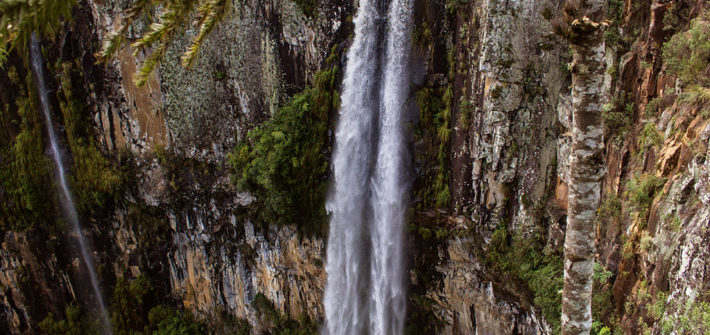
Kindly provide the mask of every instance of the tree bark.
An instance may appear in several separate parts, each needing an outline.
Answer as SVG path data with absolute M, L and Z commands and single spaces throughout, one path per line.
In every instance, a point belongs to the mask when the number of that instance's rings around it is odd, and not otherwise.
M 604 0 L 580 0 L 569 19 L 569 38 L 573 52 L 572 72 L 573 126 L 572 155 L 570 165 L 571 176 L 569 194 L 568 221 L 565 240 L 564 288 L 562 295 L 562 335 L 589 334 L 592 322 L 591 302 L 592 298 L 593 268 L 595 253 L 595 227 L 601 192 L 601 180 L 605 172 L 603 161 L 603 137 L 602 108 L 604 97 L 603 86 L 605 67 L 604 14 L 606 5 Z

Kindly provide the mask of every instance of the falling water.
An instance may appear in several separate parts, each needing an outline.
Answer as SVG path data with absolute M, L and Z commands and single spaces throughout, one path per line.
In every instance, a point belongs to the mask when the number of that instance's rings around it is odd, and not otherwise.
M 370 309 L 370 334 L 402 334 L 405 315 L 405 294 L 403 244 L 403 235 L 406 206 L 406 196 L 409 190 L 407 176 L 404 172 L 407 159 L 404 125 L 404 114 L 409 93 L 410 81 L 408 63 L 411 38 L 411 0 L 393 0 L 388 13 L 387 46 L 384 78 L 382 89 L 377 160 L 373 177 L 371 204 L 374 213 L 373 224 L 371 228 L 372 251 L 371 255 L 371 288 L 372 305 Z
M 31 65 L 36 81 L 42 110 L 44 114 L 48 136 L 50 140 L 52 156 L 56 166 L 60 189 L 60 201 L 63 209 L 76 235 L 82 259 L 88 273 L 93 292 L 98 306 L 101 319 L 103 334 L 111 334 L 107 310 L 101 294 L 93 260 L 89 252 L 85 238 L 83 235 L 77 212 L 70 192 L 59 146 L 56 133 L 52 121 L 48 92 L 46 87 L 41 48 L 38 39 L 32 33 L 30 47 Z
M 409 189 L 404 172 L 407 153 L 405 146 L 404 114 L 410 83 L 408 73 L 411 27 L 411 0 L 392 0 L 385 20 L 385 0 L 361 0 L 355 22 L 355 37 L 348 54 L 348 61 L 344 81 L 339 123 L 336 132 L 336 144 L 333 161 L 335 183 L 327 204 L 331 219 L 326 269 L 328 277 L 324 300 L 326 316 L 324 334 L 402 334 L 405 314 L 405 291 L 403 245 L 403 231 L 406 196 Z

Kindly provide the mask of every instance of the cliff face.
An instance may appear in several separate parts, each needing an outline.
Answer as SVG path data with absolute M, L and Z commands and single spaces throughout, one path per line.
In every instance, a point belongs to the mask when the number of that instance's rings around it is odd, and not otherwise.
M 323 234 L 303 234 L 296 226 L 257 221 L 253 215 L 262 199 L 238 190 L 230 181 L 227 156 L 249 131 L 272 117 L 293 95 L 314 84 L 314 75 L 325 68 L 328 55 L 342 55 L 350 40 L 356 4 L 349 1 L 320 0 L 313 9 L 291 0 L 239 1 L 238 10 L 222 21 L 206 41 L 194 70 L 184 70 L 178 60 L 194 30 L 175 40 L 159 69 L 141 89 L 132 84 L 136 68 L 145 56 L 125 47 L 106 66 L 94 64 L 93 54 L 128 2 L 84 0 L 76 7 L 72 22 L 45 51 L 80 71 L 85 113 L 90 114 L 91 132 L 105 156 L 129 176 L 114 200 L 99 210 L 84 210 L 85 234 L 91 237 L 104 290 L 109 298 L 118 278 L 151 277 L 159 300 L 180 305 L 211 323 L 225 313 L 248 321 L 256 334 L 271 326 L 254 302 L 262 295 L 281 313 L 295 319 L 302 315 L 322 323 L 325 253 Z M 416 1 L 412 68 L 422 131 L 412 138 L 417 179 L 408 239 L 411 268 L 409 323 L 414 330 L 450 334 L 553 334 L 558 322 L 561 282 L 561 246 L 564 239 L 571 115 L 567 47 L 552 31 L 552 20 L 561 12 L 562 0 L 500 0 L 448 1 Z M 623 117 L 622 126 L 607 130 L 607 175 L 598 230 L 599 280 L 595 284 L 595 320 L 628 333 L 638 333 L 646 324 L 655 334 L 685 314 L 710 312 L 701 304 L 707 301 L 708 224 L 710 220 L 710 127 L 706 103 L 683 103 L 677 80 L 666 72 L 662 45 L 672 34 L 688 30 L 690 20 L 708 9 L 703 1 L 642 4 L 613 2 L 615 39 L 608 39 L 608 104 L 608 125 Z M 0 253 L 1 329 L 13 334 L 32 333 L 49 312 L 61 316 L 66 303 L 83 301 L 84 291 L 78 262 L 60 229 L 9 229 L 4 225 Z M 428 109 L 448 126 L 445 141 L 426 127 Z M 449 201 L 432 200 L 432 184 L 442 170 Z M 134 38 L 146 31 L 145 19 L 137 21 L 128 32 Z M 59 92 L 66 85 L 57 78 L 53 84 Z M 346 59 L 330 60 L 343 69 Z M 656 130 L 650 143 L 647 132 Z M 652 313 L 652 305 L 664 310 Z M 437 161 L 437 150 L 445 152 Z

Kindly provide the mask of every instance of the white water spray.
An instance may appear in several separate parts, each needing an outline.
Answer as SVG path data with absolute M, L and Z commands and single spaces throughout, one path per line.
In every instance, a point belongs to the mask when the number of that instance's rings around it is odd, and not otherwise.
M 52 157 L 56 166 L 60 190 L 60 201 L 64 212 L 76 235 L 82 259 L 89 277 L 92 288 L 99 310 L 99 315 L 101 319 L 102 334 L 111 334 L 110 325 L 107 310 L 100 290 L 95 268 L 94 262 L 89 252 L 86 240 L 82 232 L 81 226 L 68 184 L 56 133 L 52 122 L 50 105 L 48 91 L 46 87 L 43 60 L 40 44 L 34 33 L 31 37 L 30 49 L 31 65 L 36 80 L 41 107 L 45 118 L 47 132 L 49 137 L 51 147 Z
M 326 269 L 328 277 L 324 299 L 326 318 L 324 334 L 402 334 L 404 325 L 406 301 L 403 228 L 409 184 L 405 173 L 408 154 L 406 149 L 404 115 L 409 95 L 410 78 L 408 72 L 411 31 L 412 0 L 391 0 L 385 25 L 385 2 L 381 0 L 362 0 L 355 21 L 355 37 L 348 56 L 333 162 L 335 183 L 327 204 L 331 219 Z

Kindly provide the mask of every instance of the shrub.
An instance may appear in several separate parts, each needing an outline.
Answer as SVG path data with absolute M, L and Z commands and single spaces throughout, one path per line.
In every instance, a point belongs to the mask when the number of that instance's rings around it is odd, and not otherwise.
M 647 104 L 644 111 L 644 115 L 648 117 L 652 117 L 657 115 L 659 111 L 660 103 L 661 100 L 659 96 L 655 98 L 650 100 Z
M 84 334 L 89 327 L 86 317 L 82 318 L 82 313 L 76 305 L 68 305 L 65 310 L 66 319 L 60 320 L 56 319 L 54 315 L 51 313 L 40 322 L 38 326 L 40 333 L 44 335 L 79 335 Z
M 657 129 L 654 122 L 649 122 L 644 125 L 639 138 L 639 145 L 642 150 L 648 147 L 658 147 L 663 144 L 663 139 L 661 133 Z
M 654 303 L 649 306 L 649 315 L 656 323 L 656 328 L 660 330 L 659 334 L 675 334 L 704 335 L 710 333 L 710 304 L 705 301 L 699 301 L 700 297 L 693 299 L 668 299 L 668 294 L 664 292 L 660 292 L 656 295 Z M 675 311 L 675 313 L 669 313 L 666 311 Z
M 563 284 L 563 262 L 561 254 L 555 251 L 545 249 L 546 240 L 540 227 L 536 227 L 530 236 L 523 236 L 519 233 L 510 235 L 506 226 L 502 224 L 492 235 L 486 256 L 488 266 L 508 277 L 525 283 L 533 295 L 533 304 L 540 308 L 545 318 L 555 330 L 559 333 L 561 309 L 561 292 Z
M 149 311 L 148 318 L 151 327 L 152 333 L 149 331 L 145 331 L 144 334 L 161 335 L 173 335 L 177 334 L 184 335 L 204 335 L 208 334 L 206 327 L 202 324 L 194 321 L 192 314 L 186 311 L 179 311 L 165 305 L 160 305 L 153 308 Z
M 605 135 L 618 141 L 621 141 L 627 133 L 633 121 L 635 104 L 632 102 L 626 103 L 627 98 L 624 94 L 619 98 L 614 98 L 611 103 L 605 104 L 602 108 L 603 119 L 605 131 Z
M 657 192 L 664 185 L 666 180 L 663 178 L 658 177 L 652 174 L 636 174 L 626 184 L 626 194 L 630 201 L 631 206 L 638 211 L 643 212 L 649 208 Z
M 272 301 L 269 300 L 269 299 L 259 291 L 253 299 L 251 304 L 255 309 L 258 315 L 263 318 L 269 325 L 267 333 L 270 334 L 293 335 L 301 335 L 318 334 L 318 325 L 314 322 L 305 314 L 300 315 L 297 320 L 295 320 L 277 310 Z
M 694 85 L 698 85 L 706 87 L 710 86 L 710 78 L 707 71 L 710 64 L 710 14 L 706 13 L 692 21 L 689 30 L 675 34 L 663 47 L 663 57 L 667 65 L 668 72 L 679 77 L 685 84 Z
M 599 216 L 600 220 L 607 224 L 615 223 L 620 226 L 622 218 L 622 206 L 621 201 L 617 195 L 610 192 L 604 198 L 600 205 L 599 212 Z
M 684 105 L 694 107 L 698 107 L 700 114 L 707 118 L 710 117 L 710 88 L 705 87 L 701 87 L 696 85 L 688 88 L 680 94 L 678 98 L 678 102 Z
M 308 89 L 292 98 L 291 102 L 279 110 L 273 118 L 249 132 L 246 140 L 240 142 L 228 158 L 233 182 L 240 190 L 249 191 L 256 195 L 264 209 L 261 213 L 263 222 L 274 222 L 280 224 L 289 224 L 296 223 L 301 230 L 312 233 L 323 233 L 326 217 L 324 205 L 327 183 L 328 159 L 330 152 L 328 137 L 329 114 L 338 108 L 339 97 L 335 88 L 336 67 L 329 71 L 320 72 L 315 79 L 316 88 Z

